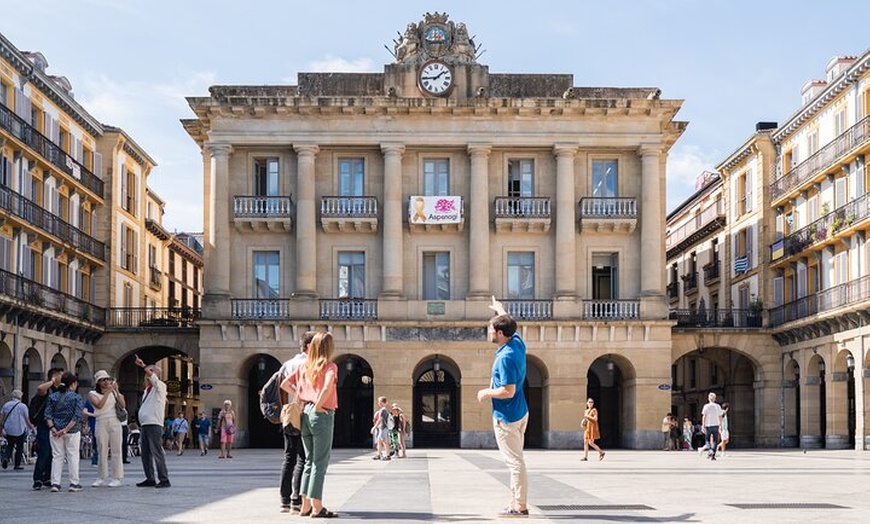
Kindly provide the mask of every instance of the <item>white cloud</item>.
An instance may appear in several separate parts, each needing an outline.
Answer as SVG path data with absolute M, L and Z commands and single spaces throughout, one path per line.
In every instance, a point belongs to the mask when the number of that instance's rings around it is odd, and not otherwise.
M 687 144 L 675 146 L 668 156 L 667 179 L 668 211 L 676 208 L 695 192 L 695 180 L 705 170 L 712 171 L 721 158 L 717 151 L 707 151 L 696 145 Z

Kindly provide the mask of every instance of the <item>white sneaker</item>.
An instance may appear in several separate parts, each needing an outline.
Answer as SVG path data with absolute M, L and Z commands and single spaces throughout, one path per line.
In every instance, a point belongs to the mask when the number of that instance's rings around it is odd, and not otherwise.
M 108 483 L 108 487 L 113 487 L 111 488 L 123 486 L 122 485 L 122 481 L 119 479 L 115 479 Z
M 104 480 L 102 479 L 97 479 L 92 485 L 92 487 L 100 487 L 104 485 Z

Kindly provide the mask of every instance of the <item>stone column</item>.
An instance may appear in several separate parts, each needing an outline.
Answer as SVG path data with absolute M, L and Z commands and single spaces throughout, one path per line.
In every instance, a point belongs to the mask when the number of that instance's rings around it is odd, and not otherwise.
M 206 295 L 230 295 L 230 261 L 229 214 L 230 210 L 229 191 L 229 158 L 232 152 L 232 145 L 221 143 L 209 143 L 207 147 L 210 155 L 211 169 L 209 199 L 206 207 L 209 211 L 206 235 L 206 244 L 204 248 L 204 270 L 205 282 L 204 291 Z
M 467 299 L 488 299 L 490 295 L 489 278 L 490 271 L 489 248 L 489 226 L 488 161 L 492 146 L 488 144 L 469 144 L 468 149 L 471 159 L 470 186 L 470 210 L 469 219 L 470 223 L 469 240 L 469 289 L 467 295 Z
M 556 299 L 573 299 L 576 295 L 576 230 L 575 225 L 576 215 L 575 211 L 576 205 L 574 167 L 574 159 L 577 148 L 573 146 L 557 144 L 554 149 L 557 161 L 556 182 L 556 235 L 555 258 Z
M 641 218 L 640 278 L 641 282 L 641 317 L 646 319 L 667 318 L 667 305 L 664 294 L 663 278 L 665 267 L 665 258 L 662 239 L 665 221 L 661 195 L 661 178 L 660 167 L 661 151 L 659 146 L 644 145 L 639 148 L 639 153 L 642 159 Z
M 403 263 L 404 257 L 402 225 L 403 221 L 402 208 L 402 155 L 404 151 L 404 145 L 396 143 L 381 144 L 381 148 L 384 155 L 384 188 L 383 217 L 383 280 L 381 298 L 397 299 L 403 297 Z
M 294 149 L 297 154 L 297 176 L 296 251 L 296 279 L 294 296 L 309 299 L 315 299 L 318 295 L 316 288 L 316 268 L 317 260 L 316 237 L 316 220 L 317 208 L 315 198 L 315 158 L 319 149 L 317 145 L 311 144 L 295 144 Z

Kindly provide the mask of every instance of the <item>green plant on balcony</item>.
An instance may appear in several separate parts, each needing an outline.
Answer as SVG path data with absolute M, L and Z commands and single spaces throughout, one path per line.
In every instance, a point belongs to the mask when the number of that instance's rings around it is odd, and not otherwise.
M 830 211 L 830 202 L 824 202 L 822 205 L 822 214 L 823 216 L 828 214 Z
M 854 213 L 850 213 L 846 215 L 845 220 L 845 224 L 847 227 L 852 225 L 856 219 L 856 215 Z

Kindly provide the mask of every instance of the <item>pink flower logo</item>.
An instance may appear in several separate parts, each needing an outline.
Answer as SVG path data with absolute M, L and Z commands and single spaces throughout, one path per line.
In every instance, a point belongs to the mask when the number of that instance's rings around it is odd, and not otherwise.
M 436 211 L 444 213 L 454 211 L 456 210 L 454 201 L 449 199 L 438 199 L 434 207 Z

